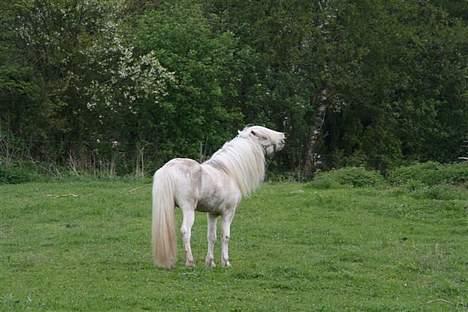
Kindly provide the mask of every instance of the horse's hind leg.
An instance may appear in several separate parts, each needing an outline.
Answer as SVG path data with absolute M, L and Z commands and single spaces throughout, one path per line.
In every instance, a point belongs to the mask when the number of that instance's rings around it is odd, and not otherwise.
M 222 216 L 222 248 L 221 253 L 222 251 L 221 260 L 221 265 L 224 267 L 230 267 L 231 265 L 229 261 L 229 253 L 228 248 L 230 237 L 230 226 L 234 217 L 235 209 L 234 207 L 233 209 L 226 210 Z
M 214 254 L 214 247 L 216 239 L 216 237 L 217 215 L 211 214 L 209 212 L 208 217 L 208 229 L 207 234 L 208 246 L 208 250 L 207 255 L 205 261 L 206 266 L 211 268 L 215 267 Z
M 181 231 L 185 252 L 186 257 L 186 261 L 185 265 L 188 267 L 192 267 L 195 265 L 194 260 L 191 249 L 190 241 L 191 237 L 191 229 L 193 225 L 195 217 L 195 212 L 194 207 L 189 205 L 185 205 L 181 207 L 183 214 L 183 219 L 181 227 Z

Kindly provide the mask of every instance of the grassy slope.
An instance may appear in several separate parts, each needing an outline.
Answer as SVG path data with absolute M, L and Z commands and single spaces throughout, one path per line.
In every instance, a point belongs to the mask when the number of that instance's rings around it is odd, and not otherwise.
M 194 270 L 184 269 L 180 240 L 178 268 L 172 271 L 162 271 L 152 267 L 150 256 L 150 185 L 139 182 L 85 182 L 35 183 L 19 185 L 0 186 L 0 310 L 56 310 L 103 311 L 108 310 L 217 311 L 339 311 L 352 310 L 381 311 L 462 311 L 468 309 L 468 245 L 467 200 L 440 200 L 418 199 L 393 190 L 353 189 L 318 190 L 302 184 L 280 184 L 266 185 L 251 198 L 242 203 L 232 226 L 231 255 L 233 268 L 208 270 L 203 265 L 206 248 L 206 216 L 198 213 L 193 234 L 193 248 L 198 265 Z M 219 262 L 219 242 L 215 251 Z

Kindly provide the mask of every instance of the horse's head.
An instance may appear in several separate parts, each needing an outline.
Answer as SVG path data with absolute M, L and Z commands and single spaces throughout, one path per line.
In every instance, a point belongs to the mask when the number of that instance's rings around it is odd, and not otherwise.
M 239 136 L 252 139 L 253 140 L 261 145 L 265 151 L 266 155 L 270 155 L 277 151 L 280 151 L 284 147 L 286 139 L 284 133 L 272 130 L 265 127 L 259 126 L 252 126 L 244 128 L 242 131 L 239 131 Z

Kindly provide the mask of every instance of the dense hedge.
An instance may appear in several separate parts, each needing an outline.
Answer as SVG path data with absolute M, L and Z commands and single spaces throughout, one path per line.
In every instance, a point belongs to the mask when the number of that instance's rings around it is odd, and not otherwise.
M 423 189 L 428 193 L 432 192 L 435 194 L 442 190 L 453 190 L 450 186 L 463 187 L 468 187 L 468 162 L 449 164 L 442 164 L 435 162 L 426 162 L 416 164 L 398 167 L 388 172 L 385 176 L 377 171 L 367 169 L 363 167 L 349 167 L 318 173 L 310 183 L 311 186 L 318 188 L 330 188 L 347 186 L 356 187 L 373 187 L 377 186 L 388 187 L 394 186 L 403 187 L 410 191 L 419 190 Z

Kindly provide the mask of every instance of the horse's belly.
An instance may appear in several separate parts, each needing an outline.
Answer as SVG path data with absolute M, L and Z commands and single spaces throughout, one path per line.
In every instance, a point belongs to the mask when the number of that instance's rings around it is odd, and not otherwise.
M 203 199 L 200 199 L 197 205 L 196 210 L 201 212 L 205 212 L 218 214 L 222 213 L 224 204 L 223 205 L 223 201 L 217 198 L 207 198 Z

